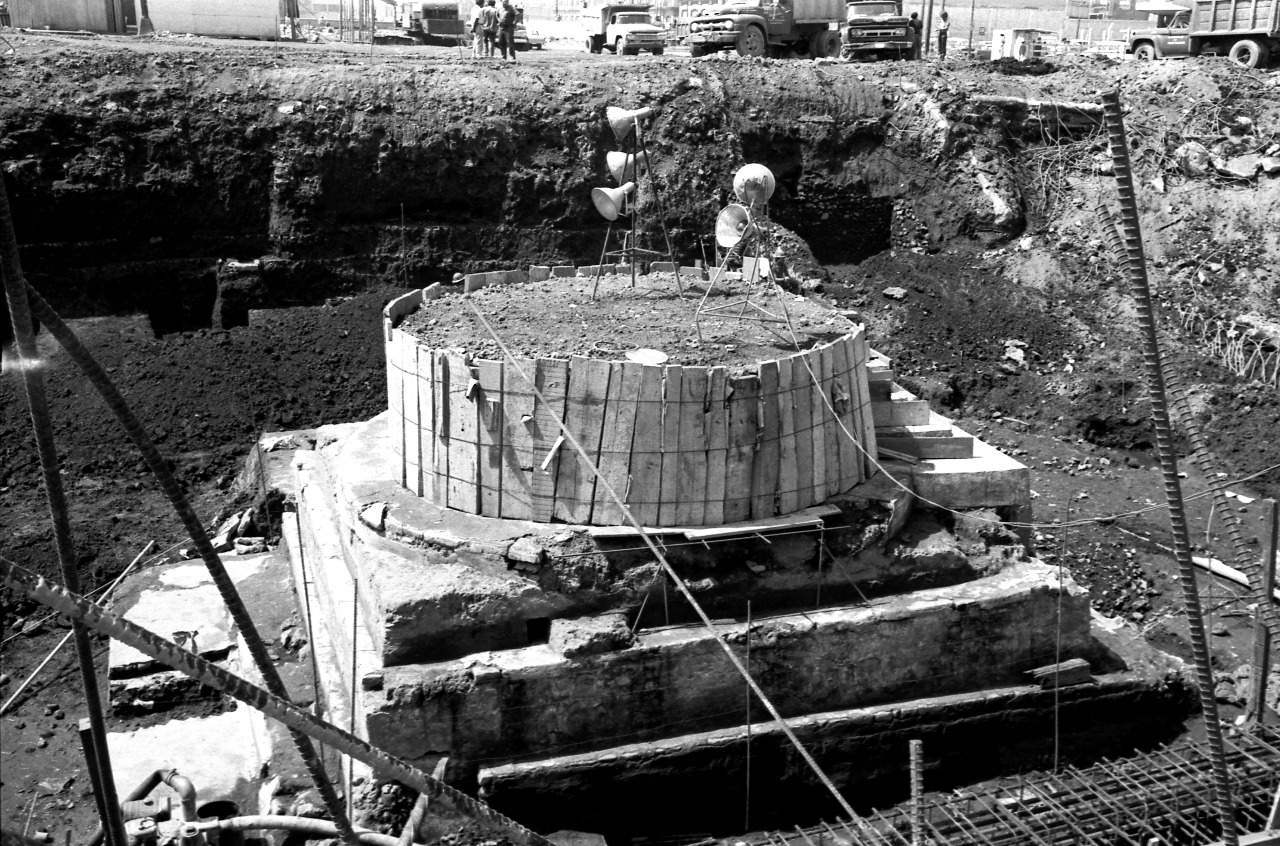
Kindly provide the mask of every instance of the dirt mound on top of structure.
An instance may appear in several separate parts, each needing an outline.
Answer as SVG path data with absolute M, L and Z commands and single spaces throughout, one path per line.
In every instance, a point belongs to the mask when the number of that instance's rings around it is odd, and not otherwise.
M 644 348 L 663 352 L 671 365 L 723 366 L 754 372 L 759 361 L 781 358 L 848 333 L 853 327 L 849 320 L 820 301 L 784 293 L 774 285 L 748 285 L 741 281 L 722 281 L 713 286 L 685 279 L 683 297 L 678 293 L 675 274 L 659 273 L 639 277 L 634 289 L 629 276 L 601 276 L 594 299 L 592 278 L 555 278 L 527 284 L 490 286 L 471 294 L 472 300 L 513 355 L 526 358 L 564 358 L 576 356 L 621 361 L 629 351 Z M 474 358 L 502 359 L 502 351 L 463 297 L 452 293 L 428 302 L 400 324 L 432 348 L 461 348 Z M 786 322 L 788 315 L 796 336 L 793 340 Z M 696 317 L 705 293 L 704 313 Z

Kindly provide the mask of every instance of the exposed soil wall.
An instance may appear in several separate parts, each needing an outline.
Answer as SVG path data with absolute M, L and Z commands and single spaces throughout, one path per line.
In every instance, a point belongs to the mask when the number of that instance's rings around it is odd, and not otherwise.
M 277 255 L 308 269 L 307 303 L 334 293 L 335 279 L 374 273 L 419 284 L 498 264 L 582 263 L 598 254 L 605 225 L 590 206 L 590 188 L 607 183 L 605 154 L 619 146 L 603 119 L 605 105 L 657 107 L 646 136 L 669 224 L 683 254 L 698 256 L 715 214 L 728 198 L 731 175 L 744 161 L 763 161 L 780 179 L 772 207 L 781 223 L 795 227 L 823 261 L 859 260 L 888 246 L 893 199 L 968 188 L 951 185 L 932 139 L 910 129 L 914 121 L 938 122 L 919 108 L 919 89 L 801 62 L 759 64 L 663 62 L 634 67 L 622 79 L 611 67 L 485 68 L 384 59 L 375 65 L 284 63 L 269 51 L 147 53 L 66 47 L 56 58 L 13 62 L 0 109 L 0 147 L 29 275 L 62 305 L 86 313 L 129 310 L 172 289 L 207 299 L 213 259 Z M 973 225 L 971 203 L 949 203 L 948 220 L 931 224 L 933 240 Z

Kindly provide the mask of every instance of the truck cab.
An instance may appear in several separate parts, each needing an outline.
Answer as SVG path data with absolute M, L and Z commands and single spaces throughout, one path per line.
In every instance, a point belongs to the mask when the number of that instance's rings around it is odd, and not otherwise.
M 620 55 L 635 55 L 643 51 L 660 56 L 665 49 L 665 32 L 652 21 L 651 6 L 644 4 L 615 5 L 596 7 L 583 6 L 582 15 L 586 47 L 589 52 L 596 53 L 608 49 Z
M 903 14 L 900 2 L 896 0 L 854 0 L 846 4 L 846 25 L 844 35 L 843 55 L 848 58 L 864 60 L 909 58 L 912 48 L 912 39 L 908 18 Z
M 739 55 L 752 56 L 779 55 L 790 50 L 798 55 L 817 58 L 838 56 L 840 51 L 839 24 L 843 17 L 842 0 L 773 0 L 769 3 L 745 1 L 713 7 L 708 14 L 690 20 L 687 42 L 694 58 L 722 50 L 734 49 Z
M 1154 28 L 1136 31 L 1131 33 L 1127 52 L 1132 53 L 1137 60 L 1151 60 L 1157 58 L 1178 58 L 1191 56 L 1190 19 L 1190 12 L 1181 12 L 1171 15 L 1160 15 Z

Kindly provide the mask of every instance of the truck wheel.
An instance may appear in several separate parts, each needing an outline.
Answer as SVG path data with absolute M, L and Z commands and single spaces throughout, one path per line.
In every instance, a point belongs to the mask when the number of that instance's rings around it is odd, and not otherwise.
M 830 31 L 819 31 L 811 36 L 809 47 L 809 53 L 813 59 L 839 57 L 842 45 L 839 33 Z
M 624 52 L 623 43 L 623 39 L 620 37 L 615 40 L 613 48 L 613 52 L 617 55 L 622 55 Z
M 652 55 L 657 56 L 661 56 L 664 52 L 664 48 L 654 48 L 651 52 Z
M 1135 46 L 1133 54 L 1136 61 L 1150 61 L 1157 58 L 1156 50 L 1153 44 L 1149 42 L 1144 42 Z
M 763 32 L 758 26 L 749 25 L 739 34 L 735 45 L 737 53 L 741 56 L 763 57 L 767 50 L 767 42 Z
M 1231 46 L 1229 53 L 1229 58 L 1240 65 L 1251 68 L 1265 67 L 1269 59 L 1269 55 L 1266 47 L 1252 39 L 1242 39 Z

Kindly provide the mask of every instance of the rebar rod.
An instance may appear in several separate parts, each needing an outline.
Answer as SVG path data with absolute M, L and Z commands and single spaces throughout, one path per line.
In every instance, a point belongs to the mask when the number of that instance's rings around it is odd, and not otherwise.
M 461 811 L 475 818 L 489 821 L 506 829 L 517 842 L 531 846 L 551 846 L 550 841 L 488 806 L 346 731 L 319 718 L 285 698 L 273 694 L 144 628 L 48 581 L 39 575 L 0 556 L 0 583 L 70 619 L 82 621 L 87 627 L 113 638 L 209 687 L 231 696 L 303 735 L 323 741 L 343 753 L 431 797 L 443 797 Z
M 269 691 L 282 699 L 289 700 L 288 693 L 257 629 L 195 511 L 187 499 L 176 477 L 113 382 L 74 333 L 33 287 L 28 284 L 26 292 L 31 310 L 92 383 L 138 449 L 188 533 Z M 305 735 L 291 732 L 292 739 L 325 806 L 346 844 L 356 846 L 357 840 L 352 826 L 311 742 Z
M 1160 346 L 1141 233 L 1137 199 L 1118 91 L 1113 89 L 1102 96 L 1104 117 L 1121 208 L 1121 226 L 1124 236 L 1130 285 L 1144 338 L 1144 360 L 1159 460 L 1162 471 L 1177 564 L 1191 638 L 1203 717 L 1213 765 L 1216 806 L 1222 825 L 1225 846 L 1239 846 L 1230 777 L 1226 763 L 1222 728 L 1218 713 L 1207 639 L 1197 586 L 1197 574 L 1191 559 L 1190 537 L 1177 466 Z
M 76 555 L 42 369 L 39 365 L 31 312 L 19 255 L 16 233 L 6 190 L 0 179 L 0 270 L 33 429 L 63 584 L 73 593 L 82 593 Z M 86 627 L 73 622 L 72 631 L 90 728 L 89 744 L 93 747 L 93 761 L 87 761 L 88 767 L 97 768 L 97 782 L 103 794 L 104 812 L 103 824 L 109 836 L 108 845 L 125 846 L 124 830 L 107 747 L 105 720 L 92 648 Z
M 1280 637 L 1280 613 L 1263 584 L 1263 564 L 1251 550 L 1242 521 L 1227 495 L 1225 483 L 1213 483 L 1210 487 L 1215 512 L 1221 514 L 1231 545 L 1236 566 L 1245 575 L 1250 596 L 1259 605 L 1259 615 L 1273 636 Z M 1179 375 L 1176 371 L 1166 374 L 1166 387 L 1173 399 L 1170 409 L 1185 433 L 1192 447 L 1190 459 L 1207 478 L 1213 479 L 1216 471 L 1211 450 L 1198 421 L 1192 411 Z M 1098 202 L 1096 210 L 1102 223 L 1103 237 L 1117 259 L 1126 263 L 1130 261 L 1123 225 L 1118 226 L 1105 202 Z

